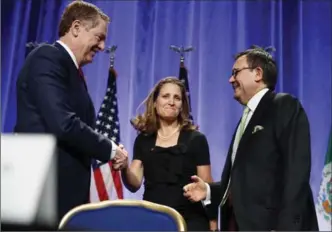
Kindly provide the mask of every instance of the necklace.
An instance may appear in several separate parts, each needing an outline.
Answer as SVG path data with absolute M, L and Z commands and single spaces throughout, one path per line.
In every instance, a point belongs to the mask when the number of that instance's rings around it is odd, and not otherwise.
M 170 135 L 165 136 L 161 135 L 159 131 L 158 130 L 158 135 L 161 140 L 167 140 L 172 137 L 175 133 L 179 131 L 179 126 L 178 129 L 177 127 L 175 131 L 174 129 L 174 133 L 173 131 Z

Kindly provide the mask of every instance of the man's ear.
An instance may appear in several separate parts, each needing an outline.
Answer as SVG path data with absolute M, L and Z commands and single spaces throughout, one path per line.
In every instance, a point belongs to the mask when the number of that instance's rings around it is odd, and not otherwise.
M 261 67 L 256 67 L 254 71 L 255 71 L 255 81 L 258 82 L 262 80 L 263 78 L 263 71 Z
M 75 37 L 77 37 L 81 29 L 81 26 L 82 24 L 80 20 L 77 20 L 73 21 L 73 22 L 70 29 L 71 34 Z

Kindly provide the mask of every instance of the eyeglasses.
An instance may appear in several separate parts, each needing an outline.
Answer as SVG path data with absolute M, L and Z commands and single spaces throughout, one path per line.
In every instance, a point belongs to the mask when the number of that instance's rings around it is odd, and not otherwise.
M 251 67 L 243 67 L 245 68 L 237 69 L 233 69 L 231 75 L 231 77 L 232 75 L 235 79 L 239 72 L 243 71 L 241 70 L 251 69 L 255 69 Z

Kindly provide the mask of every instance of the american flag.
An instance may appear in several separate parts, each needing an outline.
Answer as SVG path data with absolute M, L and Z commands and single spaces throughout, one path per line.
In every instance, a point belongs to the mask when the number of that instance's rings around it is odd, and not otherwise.
M 188 73 L 183 60 L 181 60 L 180 65 L 179 76 L 179 80 L 184 84 L 186 89 L 186 93 L 188 97 L 189 102 L 189 110 L 190 114 L 189 116 L 190 120 L 193 120 L 191 106 L 190 92 L 189 88 Z
M 108 200 L 123 199 L 123 192 L 121 179 L 120 172 L 112 170 L 112 162 L 110 161 L 107 163 L 100 163 L 93 159 L 92 167 L 92 171 L 90 191 L 90 202 L 98 202 Z M 116 86 L 116 78 L 117 74 L 112 66 L 109 71 L 107 90 L 103 101 L 97 116 L 96 125 L 95 131 L 104 135 L 113 141 L 117 144 L 119 144 L 120 138 L 120 128 L 118 116 L 117 96 L 116 95 L 117 91 Z

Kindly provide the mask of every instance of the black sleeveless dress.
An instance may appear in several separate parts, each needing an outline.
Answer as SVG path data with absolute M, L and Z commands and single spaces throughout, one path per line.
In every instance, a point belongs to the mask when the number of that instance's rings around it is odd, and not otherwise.
M 183 195 L 183 186 L 191 182 L 191 176 L 197 174 L 196 166 L 210 164 L 209 151 L 208 145 L 204 135 L 197 131 L 181 131 L 179 136 L 177 145 L 168 148 L 155 146 L 156 138 L 156 134 L 150 135 L 145 135 L 141 134 L 136 138 L 134 146 L 134 158 L 142 161 L 144 169 L 145 189 L 143 199 L 152 202 L 172 207 L 178 211 L 184 218 L 187 224 L 188 231 L 205 231 L 209 230 L 209 220 L 205 210 L 201 202 L 193 203 L 186 199 Z

